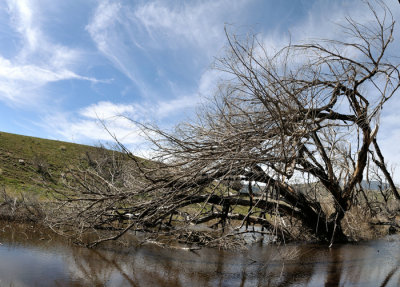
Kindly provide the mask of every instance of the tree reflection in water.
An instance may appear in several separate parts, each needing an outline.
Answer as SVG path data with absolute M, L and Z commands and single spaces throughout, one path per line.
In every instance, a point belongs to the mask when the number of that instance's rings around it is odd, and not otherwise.
M 0 230 L 0 268 L 0 285 L 29 286 L 205 286 L 355 286 L 400 286 L 399 255 L 400 237 L 390 237 L 383 240 L 350 245 L 335 246 L 329 250 L 326 246 L 308 245 L 267 246 L 257 245 L 245 251 L 223 251 L 211 249 L 205 249 L 194 252 L 162 248 L 150 245 L 138 247 L 105 247 L 101 249 L 89 249 L 72 246 L 40 229 L 22 225 L 1 225 Z

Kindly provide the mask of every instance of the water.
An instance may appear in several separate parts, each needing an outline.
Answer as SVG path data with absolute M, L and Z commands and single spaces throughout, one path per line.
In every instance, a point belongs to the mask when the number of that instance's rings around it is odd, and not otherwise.
M 80 248 L 69 244 L 44 230 L 26 225 L 0 223 L 0 286 L 400 286 L 400 237 L 394 236 L 375 241 L 335 246 L 330 249 L 325 246 L 317 245 L 255 246 L 245 251 L 222 251 L 214 249 L 204 249 L 194 252 L 163 248 L 152 245 L 137 247 L 107 247 L 92 249 Z

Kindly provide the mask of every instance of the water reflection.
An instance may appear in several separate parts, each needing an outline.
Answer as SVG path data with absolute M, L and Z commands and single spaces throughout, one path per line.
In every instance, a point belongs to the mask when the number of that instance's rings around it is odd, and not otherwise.
M 398 237 L 389 237 L 383 240 L 353 245 L 336 246 L 330 249 L 316 245 L 290 245 L 279 247 L 254 246 L 250 250 L 239 252 L 222 251 L 206 249 L 195 252 L 165 249 L 154 246 L 106 248 L 92 250 L 71 246 L 43 230 L 25 225 L 14 225 L 0 224 L 0 286 L 325 286 L 400 286 L 399 253 L 400 242 Z

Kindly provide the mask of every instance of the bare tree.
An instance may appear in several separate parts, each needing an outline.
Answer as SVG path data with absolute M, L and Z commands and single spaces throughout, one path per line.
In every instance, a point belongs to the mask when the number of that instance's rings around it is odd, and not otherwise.
M 151 161 L 142 160 L 125 151 L 130 160 L 123 159 L 123 167 L 117 178 L 102 165 L 81 172 L 72 193 L 64 195 L 69 219 L 77 220 L 82 229 L 97 228 L 116 228 L 113 236 L 99 237 L 93 244 L 119 237 L 129 230 L 144 230 L 158 234 L 173 234 L 183 241 L 207 244 L 226 242 L 227 238 L 238 240 L 238 236 L 248 231 L 248 225 L 258 225 L 262 228 L 250 230 L 262 234 L 268 232 L 281 239 L 312 238 L 332 243 L 351 239 L 344 226 L 344 217 L 354 204 L 368 208 L 368 190 L 364 190 L 361 184 L 371 170 L 378 170 L 389 184 L 390 194 L 398 200 L 400 196 L 382 155 L 378 141 L 379 116 L 384 105 L 400 87 L 397 58 L 386 55 L 393 40 L 394 20 L 389 8 L 379 0 L 373 5 L 367 2 L 373 19 L 365 25 L 348 17 L 342 28 L 344 40 L 324 40 L 287 46 L 272 54 L 257 36 L 242 38 L 226 33 L 228 42 L 226 55 L 217 61 L 216 68 L 230 75 L 229 79 L 222 82 L 214 98 L 198 112 L 197 121 L 180 123 L 173 132 L 167 132 L 155 126 L 141 125 L 154 147 L 155 158 Z M 217 232 L 200 233 L 197 229 L 190 228 L 190 224 L 206 224 Z M 116 218 L 122 219 L 122 230 L 114 227 Z M 238 190 L 244 183 L 248 187 L 245 195 Z

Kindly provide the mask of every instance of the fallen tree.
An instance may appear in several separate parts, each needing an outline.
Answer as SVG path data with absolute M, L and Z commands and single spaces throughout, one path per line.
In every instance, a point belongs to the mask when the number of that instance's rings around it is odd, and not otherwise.
M 78 172 L 70 173 L 66 178 L 67 189 L 60 193 L 62 216 L 55 216 L 49 221 L 54 229 L 76 231 L 107 229 L 115 232 L 111 235 L 101 236 L 89 242 L 90 247 L 111 239 L 117 239 L 130 230 L 145 231 L 160 239 L 167 234 L 184 241 L 212 245 L 228 244 L 227 238 L 240 243 L 239 236 L 246 232 L 267 233 L 275 239 L 312 239 L 331 243 L 356 239 L 359 222 L 346 218 L 354 207 L 372 218 L 378 214 L 373 198 L 393 216 L 398 212 L 396 202 L 393 209 L 388 207 L 388 201 L 397 202 L 400 196 L 379 146 L 378 135 L 380 113 L 387 101 L 394 96 L 400 85 L 397 58 L 386 55 L 393 40 L 394 20 L 389 8 L 381 0 L 369 5 L 372 20 L 367 23 L 360 23 L 351 18 L 342 26 L 343 40 L 324 40 L 300 44 L 291 44 L 272 54 L 255 35 L 245 39 L 226 33 L 228 42 L 226 56 L 216 61 L 216 68 L 229 75 L 211 101 L 199 111 L 197 120 L 180 124 L 170 133 L 155 126 L 138 123 L 154 147 L 154 158 L 150 161 L 136 158 L 120 143 L 124 155 L 117 153 L 88 160 L 85 167 Z M 372 180 L 374 176 L 388 183 L 383 200 L 377 191 L 365 190 L 363 180 Z M 198 224 L 213 229 L 203 233 L 190 226 Z M 248 228 L 256 224 L 261 228 Z M 246 192 L 240 191 L 246 185 Z

